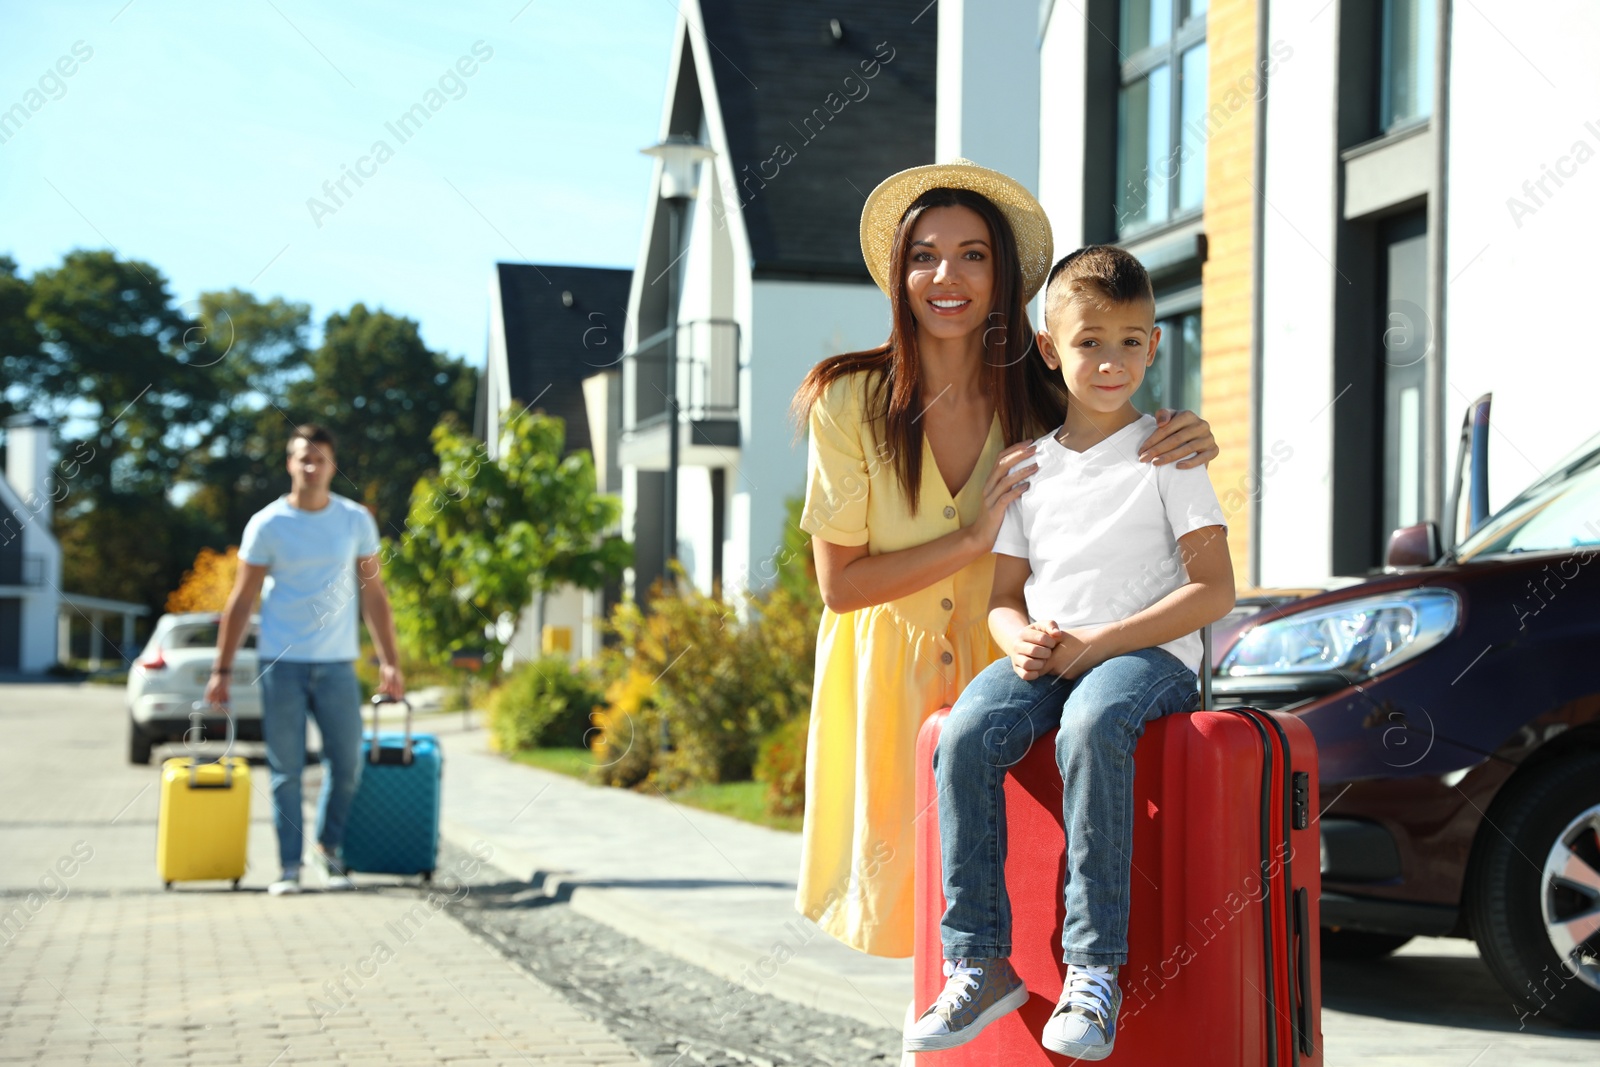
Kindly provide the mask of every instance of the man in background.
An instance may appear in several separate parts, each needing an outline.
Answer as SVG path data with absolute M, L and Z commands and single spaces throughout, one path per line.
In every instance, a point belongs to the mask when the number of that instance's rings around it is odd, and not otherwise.
M 391 609 L 379 571 L 379 539 L 374 519 L 364 506 L 329 491 L 336 468 L 334 437 L 322 426 L 307 424 L 294 428 L 287 445 L 291 490 L 248 520 L 240 548 L 238 576 L 221 618 L 215 666 L 204 694 L 208 704 L 227 705 L 233 660 L 257 597 L 261 596 L 258 660 L 265 665 L 261 675 L 263 723 L 281 865 L 280 878 L 268 887 L 272 895 L 299 893 L 303 852 L 302 789 L 308 714 L 315 717 L 321 736 L 325 772 L 318 805 L 313 860 L 331 891 L 355 888 L 339 858 L 347 817 L 361 774 L 361 693 L 354 666 L 359 650 L 357 605 L 380 656 L 380 691 L 397 699 L 404 695 Z

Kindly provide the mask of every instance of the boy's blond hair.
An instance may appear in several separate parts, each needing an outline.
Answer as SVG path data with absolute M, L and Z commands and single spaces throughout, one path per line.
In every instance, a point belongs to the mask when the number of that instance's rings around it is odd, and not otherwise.
M 1063 305 L 1082 300 L 1099 311 L 1121 304 L 1139 302 L 1147 303 L 1154 310 L 1153 289 L 1147 272 L 1140 262 L 1124 249 L 1110 245 L 1089 245 L 1062 257 L 1053 267 L 1046 282 L 1045 317 L 1047 329 Z

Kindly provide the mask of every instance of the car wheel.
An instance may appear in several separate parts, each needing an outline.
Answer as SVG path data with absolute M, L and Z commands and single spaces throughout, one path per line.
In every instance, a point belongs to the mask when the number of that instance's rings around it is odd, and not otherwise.
M 1471 887 L 1469 923 L 1487 966 L 1528 1017 L 1579 1026 L 1600 1025 L 1600 754 L 1587 753 L 1540 767 L 1496 807 L 1493 822 L 1485 819 Z
M 151 738 L 140 729 L 138 725 L 130 720 L 129 729 L 129 763 L 136 765 L 147 765 L 151 762 L 153 742 Z
M 1340 960 L 1360 960 L 1373 959 L 1389 955 L 1412 939 L 1410 935 L 1392 935 L 1352 929 L 1337 929 L 1322 927 L 1321 932 L 1321 955 L 1323 959 Z

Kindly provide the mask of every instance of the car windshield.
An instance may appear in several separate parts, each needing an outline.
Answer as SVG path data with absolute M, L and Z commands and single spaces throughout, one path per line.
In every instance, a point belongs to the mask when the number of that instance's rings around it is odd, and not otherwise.
M 163 644 L 168 650 L 205 648 L 214 648 L 217 643 L 219 624 L 215 622 L 188 624 L 173 627 Z M 253 626 L 246 632 L 241 645 L 246 649 L 254 649 L 256 645 L 256 634 Z
M 1463 542 L 1455 554 L 1460 562 L 1480 557 L 1528 552 L 1571 549 L 1600 545 L 1600 436 L 1596 436 L 1531 485 Z

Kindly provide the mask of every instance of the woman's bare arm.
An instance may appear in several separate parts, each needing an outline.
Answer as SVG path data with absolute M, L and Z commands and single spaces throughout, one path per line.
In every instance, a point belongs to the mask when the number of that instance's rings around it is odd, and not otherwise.
M 885 603 L 918 591 L 953 574 L 992 551 L 1006 508 L 1027 489 L 1026 478 L 1037 470 L 1037 463 L 1019 465 L 1035 452 L 1031 443 L 1004 449 L 985 483 L 983 511 L 973 525 L 951 532 L 926 543 L 902 550 L 871 555 L 867 546 L 842 546 L 814 537 L 812 542 L 823 601 L 831 610 L 841 613 Z

